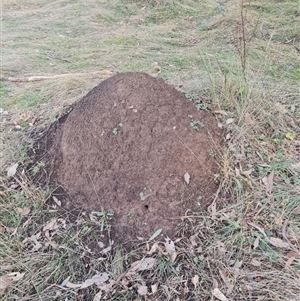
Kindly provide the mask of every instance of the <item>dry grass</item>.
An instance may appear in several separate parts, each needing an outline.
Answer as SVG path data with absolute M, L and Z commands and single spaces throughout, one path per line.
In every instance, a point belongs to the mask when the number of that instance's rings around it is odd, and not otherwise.
M 85 212 L 74 212 L 74 219 L 65 214 L 57 215 L 57 209 L 47 203 L 50 192 L 35 187 L 23 170 L 31 161 L 27 153 L 39 132 L 45 129 L 71 104 L 78 100 L 102 79 L 94 76 L 74 77 L 39 82 L 13 83 L 5 80 L 1 81 L 1 106 L 9 115 L 0 115 L 2 132 L 0 203 L 0 277 L 13 272 L 15 278 L 0 278 L 9 282 L 4 294 L 0 291 L 4 300 L 92 300 L 99 290 L 95 285 L 82 290 L 66 285 L 66 278 L 72 283 L 81 283 L 100 272 L 108 274 L 106 292 L 101 284 L 102 296 L 112 300 L 216 300 L 212 293 L 217 288 L 230 300 L 299 300 L 300 279 L 299 266 L 300 234 L 299 125 L 300 115 L 299 100 L 300 60 L 299 3 L 295 1 L 246 1 L 240 6 L 241 1 L 232 0 L 222 4 L 216 1 L 93 1 L 19 1 L 10 0 L 3 4 L 2 56 L 1 77 L 18 76 L 50 75 L 104 70 L 156 72 L 156 61 L 160 67 L 162 77 L 186 93 L 204 100 L 216 114 L 224 130 L 225 150 L 219 154 L 220 173 L 216 176 L 220 183 L 219 201 L 206 212 L 187 212 L 178 226 L 178 237 L 182 238 L 175 242 L 177 257 L 172 261 L 161 238 L 138 246 L 130 251 L 115 247 L 100 254 L 93 253 L 95 244 L 104 243 L 103 248 L 109 247 L 98 227 L 105 224 L 106 235 L 110 230 L 104 216 L 92 220 Z M 144 257 L 156 258 L 155 268 L 130 271 L 130 264 Z M 6 168 L 19 161 L 18 173 L 9 180 L 6 175 Z M 141 296 L 141 289 L 148 286 L 148 297 Z

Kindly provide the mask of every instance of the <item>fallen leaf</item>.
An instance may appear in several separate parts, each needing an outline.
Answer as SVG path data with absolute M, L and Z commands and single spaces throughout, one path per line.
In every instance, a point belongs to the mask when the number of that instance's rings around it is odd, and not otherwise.
M 214 278 L 212 278 L 213 286 L 214 288 L 218 288 L 219 285 L 217 280 Z
M 199 277 L 200 276 L 196 275 L 191 279 L 193 286 L 194 284 L 194 288 L 196 288 L 199 282 Z
M 177 256 L 177 253 L 175 249 L 175 245 L 173 241 L 168 237 L 165 239 L 166 241 L 164 244 L 167 251 L 171 257 L 171 261 L 174 262 Z
M 163 229 L 159 229 L 155 231 L 153 235 L 149 238 L 148 242 L 154 239 L 161 234 L 162 230 Z
M 44 246 L 37 240 L 41 237 L 41 232 L 38 232 L 38 233 L 29 237 L 25 238 L 22 242 L 24 244 L 28 241 L 30 241 L 34 243 L 34 245 L 32 249 L 31 248 L 31 252 L 33 252 L 37 251 Z
M 102 291 L 101 290 L 94 296 L 93 301 L 100 301 L 102 296 Z
M 248 170 L 243 172 L 245 176 L 249 177 L 251 175 L 252 171 L 252 169 L 250 169 Z
M 213 219 L 214 218 L 215 218 L 217 214 L 216 205 L 216 201 L 214 200 L 211 204 L 211 205 L 207 207 L 208 212 L 209 212 Z
M 49 241 L 56 233 L 57 235 L 57 231 L 53 231 L 62 227 L 62 228 L 66 229 L 66 222 L 64 219 L 60 218 L 56 219 L 56 218 L 47 223 L 43 228 L 43 231 L 45 236 Z M 50 232 L 51 231 L 53 232 Z
M 7 111 L 2 108 L 0 108 L 0 115 L 8 115 L 8 111 Z
M 190 180 L 190 176 L 188 172 L 187 171 L 184 175 L 184 179 L 187 184 L 189 184 Z
M 213 112 L 213 113 L 218 114 L 220 114 L 226 116 L 227 114 L 227 112 L 223 110 L 216 110 L 214 111 Z
M 235 263 L 234 267 L 237 269 L 240 269 L 243 265 L 243 260 L 239 261 L 241 260 L 236 260 Z
M 292 104 L 290 108 L 292 113 L 294 113 L 296 108 L 296 107 L 293 103 L 293 106 Z
M 0 296 L 4 294 L 7 288 L 13 284 L 13 282 L 15 282 L 23 278 L 25 274 L 26 273 L 13 272 L 8 274 L 7 274 L 0 277 Z
M 269 243 L 276 247 L 280 248 L 284 248 L 288 249 L 290 247 L 288 243 L 278 238 L 272 237 L 271 236 L 268 240 Z
M 152 268 L 156 262 L 156 260 L 155 258 L 147 257 L 140 260 L 139 260 L 131 264 L 131 269 L 130 267 L 129 271 L 140 271 L 147 270 Z
M 287 261 L 285 265 L 285 268 L 288 269 L 292 264 L 296 258 L 294 257 L 290 257 Z
M 70 276 L 68 276 L 68 277 L 59 285 L 63 287 L 70 281 L 68 280 L 72 277 Z
M 228 301 L 228 300 L 222 292 L 217 288 L 215 288 L 212 292 L 213 296 L 214 296 L 221 301 Z
M 61 207 L 61 201 L 59 200 L 54 196 L 52 198 L 55 203 L 60 207 Z
M 224 243 L 220 241 L 217 241 L 217 247 L 220 254 L 225 254 L 226 252 L 226 248 Z
M 97 243 L 101 250 L 102 249 L 105 247 L 105 244 L 102 242 L 100 241 Z
M 157 292 L 158 286 L 157 284 L 153 284 L 155 285 L 151 285 L 151 289 L 153 295 L 154 294 Z
M 67 281 L 67 283 L 65 285 L 66 288 L 76 289 L 77 288 L 81 288 L 82 284 L 75 284 L 69 281 Z
M 234 122 L 234 118 L 230 118 L 226 120 L 226 125 L 232 124 Z
M 195 235 L 190 236 L 189 240 L 190 240 L 192 247 L 196 247 L 198 245 L 199 239 L 198 235 L 197 234 L 193 234 Z
M 255 248 L 256 250 L 259 245 L 260 239 L 258 236 L 255 240 L 253 246 L 255 251 Z
M 7 177 L 9 177 L 9 178 L 14 176 L 15 175 L 19 164 L 17 163 L 14 164 L 7 169 Z
M 116 282 L 115 280 L 110 280 L 109 283 L 97 283 L 97 287 L 103 291 L 107 293 L 111 292 Z
M 286 256 L 290 258 L 294 257 L 295 258 L 300 258 L 300 252 L 294 251 L 290 251 L 286 253 Z
M 133 279 L 136 275 L 136 272 L 130 272 L 128 271 L 125 275 L 123 278 L 122 276 L 121 283 L 124 287 L 128 288 L 129 284 L 131 284 L 133 280 Z
M 18 184 L 11 184 L 9 187 L 12 189 L 16 189 L 20 187 L 20 185 Z
M 58 249 L 59 248 L 59 244 L 56 243 L 56 242 L 49 240 L 51 241 L 45 242 L 45 247 L 51 246 L 53 249 Z
M 109 279 L 109 275 L 105 272 L 104 273 L 100 273 L 95 275 L 91 278 L 86 280 L 81 284 L 80 289 L 86 288 L 93 285 L 94 284 L 99 284 L 103 283 Z
M 22 208 L 17 208 L 18 213 L 23 216 L 25 216 L 29 214 L 30 212 L 30 208 L 28 207 L 24 207 Z
M 257 261 L 259 260 L 253 259 L 252 259 L 250 263 L 252 263 L 250 264 L 256 267 L 257 267 L 261 266 L 261 262 Z
M 199 254 L 203 253 L 203 249 L 202 246 L 200 246 L 196 249 L 195 250 L 195 254 Z
M 159 249 L 158 242 L 155 242 L 152 246 L 149 252 L 147 252 L 148 255 L 152 255 L 154 253 Z
M 58 228 L 59 226 L 57 222 L 57 219 L 54 219 L 50 221 L 43 227 L 43 232 L 47 231 L 48 230 L 54 230 Z
M 147 286 L 141 285 L 139 285 L 138 290 L 137 289 L 138 294 L 142 296 L 146 296 L 148 291 L 147 288 Z
M 25 274 L 25 273 L 14 272 L 9 274 L 11 279 L 13 280 L 11 281 L 17 281 L 23 278 Z
M 269 194 L 271 194 L 273 187 L 274 173 L 273 169 L 270 174 L 268 176 L 263 178 L 262 180 L 264 184 L 266 187 L 266 192 Z
M 103 255 L 111 251 L 112 247 L 111 245 L 109 246 L 108 247 L 103 249 L 101 252 L 102 256 Z
M 95 282 L 96 281 L 92 279 L 88 279 L 86 280 L 81 284 L 80 289 L 83 289 L 93 285 Z
M 274 170 L 272 170 L 268 176 L 267 179 L 267 192 L 270 193 L 272 192 L 273 186 L 274 174 Z

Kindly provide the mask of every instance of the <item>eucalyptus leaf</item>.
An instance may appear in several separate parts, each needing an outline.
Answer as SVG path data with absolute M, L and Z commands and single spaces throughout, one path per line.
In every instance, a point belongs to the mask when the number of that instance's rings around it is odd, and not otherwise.
M 162 231 L 161 227 L 160 229 L 156 230 L 153 234 L 148 241 L 150 241 L 154 239 L 160 235 Z
M 17 163 L 14 164 L 7 169 L 7 177 L 9 177 L 9 178 L 14 176 L 15 175 L 19 164 Z

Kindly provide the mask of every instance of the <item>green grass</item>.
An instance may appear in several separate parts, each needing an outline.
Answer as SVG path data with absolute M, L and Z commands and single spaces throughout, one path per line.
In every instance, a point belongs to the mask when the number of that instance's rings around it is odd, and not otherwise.
M 11 98 L 8 102 L 7 105 L 10 106 L 17 105 L 24 110 L 30 108 L 36 108 L 43 100 L 43 96 L 41 95 L 41 91 L 37 91 L 35 92 L 26 92 L 24 93 Z
M 128 0 L 75 2 L 71 1 L 20 1 L 8 0 L 3 6 L 3 51 L 2 80 L 0 89 L 1 107 L 10 114 L 1 117 L 3 147 L 0 194 L 0 277 L 12 272 L 26 273 L 21 279 L 11 283 L 0 299 L 11 300 L 15 296 L 29 300 L 78 300 L 78 289 L 66 288 L 62 289 L 58 286 L 67 278 L 73 283 L 81 283 L 100 271 L 108 273 L 111 280 L 116 281 L 113 292 L 105 294 L 109 300 L 143 300 L 137 292 L 138 286 L 144 283 L 150 293 L 152 285 L 157 285 L 157 292 L 151 298 L 170 300 L 211 300 L 215 280 L 222 292 L 230 300 L 247 299 L 251 293 L 267 300 L 299 300 L 299 258 L 295 258 L 291 265 L 287 265 L 289 249 L 279 248 L 269 243 L 270 236 L 286 241 L 282 234 L 284 223 L 288 221 L 286 235 L 295 248 L 300 249 L 300 213 L 299 168 L 292 167 L 299 162 L 300 78 L 299 54 L 293 46 L 298 46 L 300 1 L 244 2 L 248 39 L 247 44 L 247 68 L 243 71 L 235 42 L 240 36 L 241 29 L 236 21 L 240 20 L 239 1 L 188 1 L 166 0 L 146 1 Z M 109 216 L 105 213 L 92 220 L 83 212 L 70 218 L 58 216 L 57 209 L 49 204 L 50 192 L 36 187 L 22 172 L 22 168 L 31 163 L 28 153 L 34 140 L 31 134 L 46 128 L 71 104 L 78 100 L 103 79 L 96 76 L 87 75 L 35 82 L 12 83 L 6 79 L 10 76 L 18 77 L 95 71 L 109 69 L 116 72 L 133 71 L 153 72 L 154 61 L 161 67 L 160 76 L 194 99 L 202 99 L 211 111 L 226 111 L 226 115 L 215 113 L 226 134 L 230 134 L 226 140 L 223 153 L 214 154 L 218 159 L 221 202 L 217 204 L 216 215 L 206 212 L 194 212 L 193 217 L 178 223 L 178 235 L 186 238 L 175 242 L 177 257 L 173 263 L 163 247 L 163 239 L 157 238 L 160 248 L 150 255 L 146 245 L 140 244 L 129 251 L 119 246 L 103 254 L 95 247 L 102 244 L 106 249 L 105 234 L 110 228 Z M 156 258 L 154 269 L 128 274 L 131 263 L 145 257 Z M 61 218 L 58 229 L 52 230 L 51 244 L 46 238 L 44 226 L 55 218 Z M 6 168 L 17 162 L 22 163 L 15 179 L 6 179 Z M 268 194 L 262 180 L 274 171 L 273 193 Z M 84 299 L 91 300 L 99 290 L 94 286 L 81 290 Z M 195 246 L 189 239 L 193 234 L 198 236 Z M 29 123 L 37 116 L 40 121 L 32 127 Z M 20 213 L 27 206 L 31 211 L 24 216 Z M 21 125 L 22 131 L 14 131 L 14 125 Z M 225 123 L 230 118 L 235 118 L 233 123 Z M 129 212 L 136 223 L 134 212 Z M 257 227 L 264 230 L 266 237 Z M 149 248 L 156 242 L 150 241 Z

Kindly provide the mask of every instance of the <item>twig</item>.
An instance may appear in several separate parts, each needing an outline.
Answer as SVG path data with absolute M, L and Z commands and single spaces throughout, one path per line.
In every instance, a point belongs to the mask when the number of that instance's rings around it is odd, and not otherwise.
M 53 79 L 57 79 L 66 77 L 71 76 L 77 76 L 79 77 L 91 75 L 102 76 L 110 76 L 114 75 L 114 72 L 107 70 L 103 70 L 101 71 L 89 72 L 79 73 L 61 74 L 49 76 L 39 76 L 19 77 L 11 77 L 1 79 L 3 80 L 7 80 L 13 82 L 29 82 L 45 80 Z

